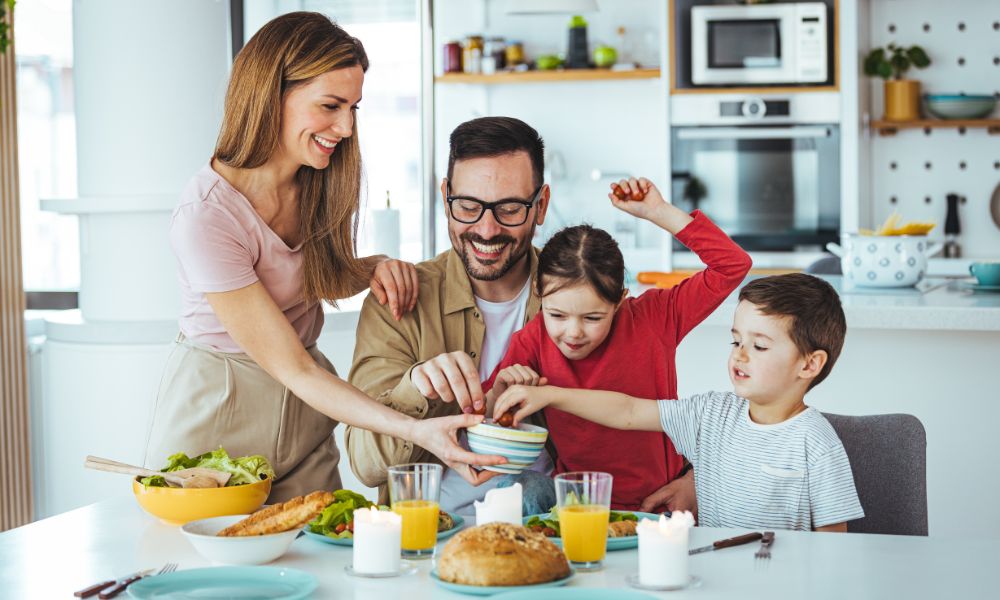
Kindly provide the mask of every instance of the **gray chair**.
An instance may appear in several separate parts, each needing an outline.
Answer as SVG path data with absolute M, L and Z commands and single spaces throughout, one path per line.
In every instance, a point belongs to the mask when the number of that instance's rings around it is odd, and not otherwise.
M 863 416 L 847 416 L 824 413 L 843 443 L 851 465 L 857 491 L 866 517 L 847 523 L 849 532 L 928 536 L 928 520 L 926 474 L 926 435 L 922 423 L 913 415 L 895 414 Z

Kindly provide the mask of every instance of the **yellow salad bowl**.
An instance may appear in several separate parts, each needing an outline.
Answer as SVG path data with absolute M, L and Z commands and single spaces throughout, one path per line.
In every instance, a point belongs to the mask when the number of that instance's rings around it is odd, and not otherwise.
M 132 482 L 132 489 L 140 506 L 148 513 L 166 523 L 172 525 L 182 525 L 191 521 L 221 516 L 253 513 L 267 500 L 271 487 L 271 478 L 250 484 L 218 488 L 179 488 L 144 486 L 136 478 Z

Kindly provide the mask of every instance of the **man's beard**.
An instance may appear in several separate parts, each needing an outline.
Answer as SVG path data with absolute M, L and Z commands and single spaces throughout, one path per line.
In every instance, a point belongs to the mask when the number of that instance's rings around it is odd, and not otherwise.
M 460 244 L 461 249 L 459 253 L 466 271 L 471 278 L 481 281 L 495 281 L 507 274 L 526 254 L 530 246 L 530 242 L 534 233 L 534 226 L 519 246 L 514 246 L 516 239 L 510 236 L 501 234 L 487 240 L 475 234 L 468 232 L 461 234 L 458 238 L 465 243 Z M 469 255 L 473 251 L 470 247 L 472 242 L 489 245 L 494 244 L 504 244 L 513 246 L 506 259 L 498 268 L 496 263 L 488 265 L 488 269 L 478 268 L 474 262 L 482 264 L 479 259 Z

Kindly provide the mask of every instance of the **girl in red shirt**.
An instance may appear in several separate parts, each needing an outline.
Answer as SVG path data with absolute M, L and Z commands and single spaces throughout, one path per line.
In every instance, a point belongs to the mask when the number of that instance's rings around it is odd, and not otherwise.
M 542 300 L 541 312 L 513 336 L 507 353 L 483 388 L 493 388 L 486 398 L 492 412 L 492 402 L 511 384 L 538 383 L 540 377 L 555 386 L 614 391 L 652 400 L 676 397 L 675 349 L 686 334 L 709 315 L 741 283 L 752 265 L 748 255 L 698 210 L 689 215 L 665 201 L 650 180 L 632 178 L 612 185 L 609 197 L 616 208 L 656 224 L 696 253 L 708 267 L 671 289 L 651 289 L 636 297 L 628 297 L 624 285 L 625 267 L 618 245 L 607 232 L 587 225 L 569 227 L 555 234 L 540 253 L 535 285 Z M 684 462 L 663 432 L 620 432 L 547 406 L 544 411 L 557 455 L 555 474 L 571 471 L 603 471 L 613 474 L 612 509 L 639 511 L 644 500 L 679 474 Z

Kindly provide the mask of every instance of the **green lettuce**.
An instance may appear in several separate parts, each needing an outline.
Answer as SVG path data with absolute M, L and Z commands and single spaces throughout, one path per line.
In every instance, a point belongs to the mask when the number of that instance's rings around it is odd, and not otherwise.
M 561 531 L 560 527 L 557 507 L 552 507 L 551 512 L 547 514 L 531 516 L 525 524 L 526 528 L 539 525 L 553 529 L 556 533 L 556 537 L 561 537 Z M 609 522 L 626 521 L 637 521 L 638 517 L 634 513 L 630 512 L 610 511 Z
M 388 510 L 388 507 L 379 506 L 371 502 L 361 495 L 349 490 L 343 489 L 333 492 L 335 500 L 330 504 L 315 518 L 308 525 L 311 532 L 338 539 L 353 538 L 353 533 L 347 528 L 338 533 L 334 530 L 341 524 L 347 525 L 353 522 L 355 509 L 366 509 L 375 505 L 379 510 Z
M 231 458 L 225 450 L 221 447 L 216 450 L 192 458 L 181 452 L 168 457 L 166 466 L 159 471 L 164 472 L 171 472 L 194 467 L 210 468 L 232 474 L 226 487 L 254 483 L 267 478 L 275 478 L 275 472 L 265 457 L 261 455 L 253 455 L 235 458 Z M 162 476 L 144 477 L 140 482 L 146 486 L 153 486 L 166 487 L 166 483 Z

